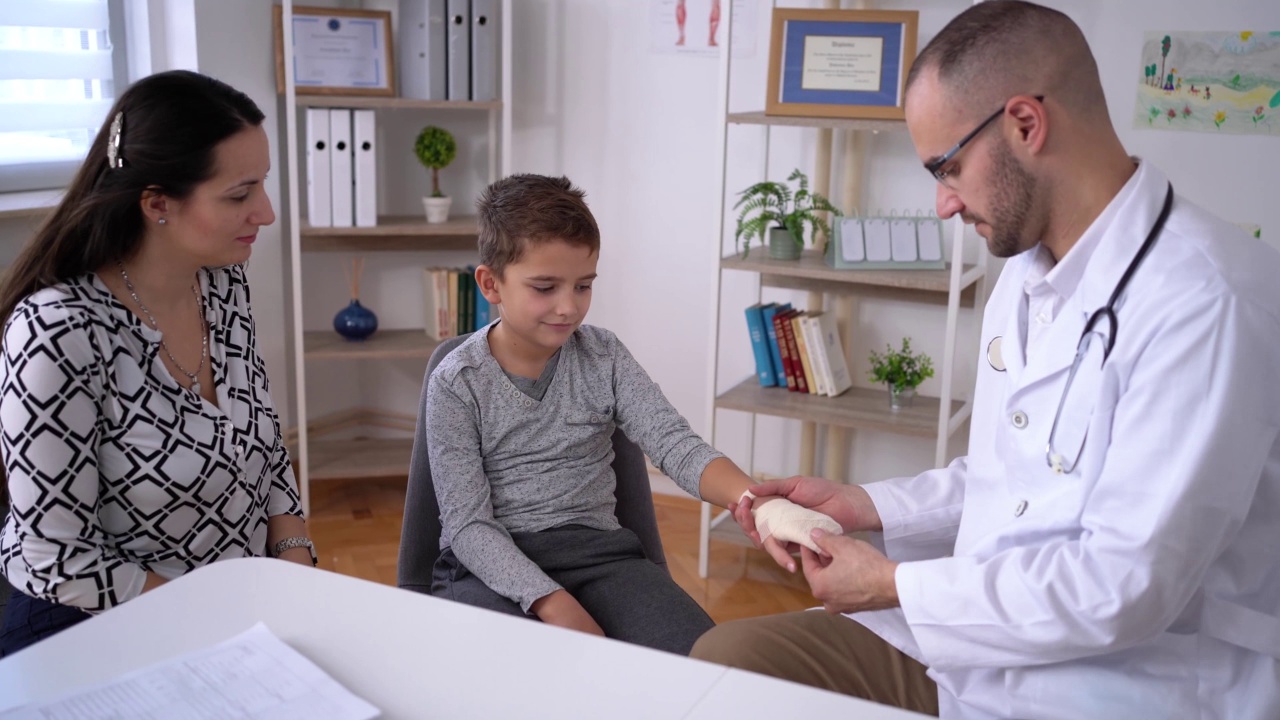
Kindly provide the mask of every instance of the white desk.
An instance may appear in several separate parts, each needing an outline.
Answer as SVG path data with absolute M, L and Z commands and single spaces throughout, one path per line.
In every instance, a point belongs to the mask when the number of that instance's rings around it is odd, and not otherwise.
M 278 560 L 243 559 L 215 563 L 0 661 L 0 710 L 54 697 L 69 690 L 108 680 L 132 670 L 225 640 L 260 622 L 359 696 L 381 709 L 385 718 L 664 718 L 829 717 L 904 720 L 923 716 L 795 684 L 503 615 Z

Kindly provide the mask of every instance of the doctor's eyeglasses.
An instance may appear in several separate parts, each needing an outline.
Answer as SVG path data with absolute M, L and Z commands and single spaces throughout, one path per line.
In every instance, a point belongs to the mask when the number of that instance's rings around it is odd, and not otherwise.
M 1008 105 L 1008 100 L 1004 105 L 988 117 L 974 129 L 963 137 L 949 150 L 942 155 L 925 163 L 924 167 L 937 181 L 945 186 L 950 187 L 948 182 L 949 174 L 944 168 L 954 157 L 984 129 L 1004 113 Z M 1043 102 L 1045 96 L 1038 95 L 1034 98 L 1039 102 Z
M 1096 386 L 1072 393 L 1078 374 L 1082 369 L 1096 380 L 1114 344 L 1116 321 L 1114 311 L 1109 307 L 1102 307 L 1090 317 L 1080 338 L 1051 427 L 1046 450 L 1046 461 L 1055 474 L 1068 474 L 1074 471 L 1082 452 L 1097 395 Z

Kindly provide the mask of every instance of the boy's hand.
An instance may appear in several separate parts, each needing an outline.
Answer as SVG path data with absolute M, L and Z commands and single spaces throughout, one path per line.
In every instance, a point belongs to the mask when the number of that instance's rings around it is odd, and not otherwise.
M 758 499 L 745 498 L 733 507 L 735 519 L 753 540 L 759 543 L 759 536 L 750 510 L 752 506 L 764 502 L 767 497 L 776 496 L 784 497 L 798 505 L 821 512 L 840 524 L 844 532 L 869 531 L 879 531 L 883 529 L 879 514 L 866 491 L 857 485 L 841 485 L 822 478 L 798 476 L 781 480 L 776 480 L 752 486 L 749 491 Z
M 572 595 L 561 589 L 540 598 L 533 603 L 530 609 L 544 623 L 601 636 L 605 635 L 603 631 L 590 615 Z

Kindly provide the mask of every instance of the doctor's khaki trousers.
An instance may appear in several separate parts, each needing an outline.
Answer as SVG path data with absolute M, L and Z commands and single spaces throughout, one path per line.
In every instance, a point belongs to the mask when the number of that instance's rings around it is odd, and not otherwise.
M 818 609 L 733 621 L 718 625 L 700 638 L 691 652 L 691 657 L 763 674 L 934 716 L 939 715 L 937 686 L 926 674 L 926 667 L 891 645 L 856 621 Z

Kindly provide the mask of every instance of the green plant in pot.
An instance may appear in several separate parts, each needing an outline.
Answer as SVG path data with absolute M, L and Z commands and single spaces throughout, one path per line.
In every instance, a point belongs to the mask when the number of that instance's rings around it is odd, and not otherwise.
M 428 224 L 443 223 L 447 221 L 452 199 L 441 192 L 439 181 L 439 172 L 453 162 L 457 153 L 457 144 L 455 138 L 448 131 L 436 126 L 426 126 L 419 133 L 414 144 L 414 152 L 420 163 L 431 171 L 432 187 L 431 195 L 422 199 Z
M 891 409 L 896 410 L 910 404 L 915 395 L 916 389 L 925 379 L 933 377 L 934 371 L 931 358 L 922 353 L 916 354 L 911 351 L 910 338 L 903 338 L 900 350 L 894 350 L 891 345 L 886 345 L 886 352 L 882 354 L 872 351 L 870 355 L 871 369 L 869 376 L 872 381 L 886 384 L 889 388 Z
M 786 181 L 799 184 L 794 192 L 786 182 L 765 181 L 757 183 L 742 191 L 734 209 L 741 209 L 735 234 L 735 242 L 740 243 L 744 259 L 748 255 L 751 237 L 758 237 L 763 244 L 767 233 L 770 258 L 792 260 L 800 258 L 807 227 L 811 246 L 816 244 L 819 231 L 829 237 L 831 232 L 829 224 L 822 214 L 828 212 L 838 217 L 842 213 L 822 195 L 809 190 L 807 176 L 797 168 Z

